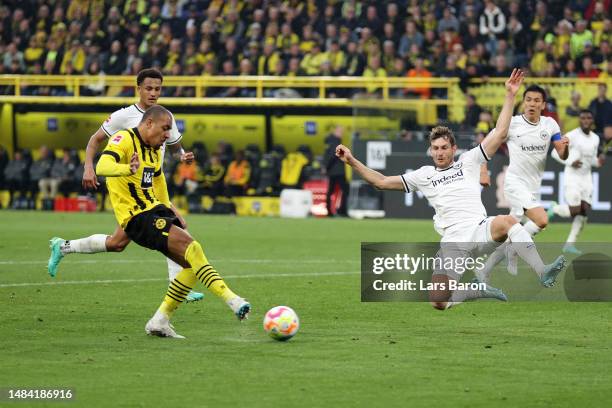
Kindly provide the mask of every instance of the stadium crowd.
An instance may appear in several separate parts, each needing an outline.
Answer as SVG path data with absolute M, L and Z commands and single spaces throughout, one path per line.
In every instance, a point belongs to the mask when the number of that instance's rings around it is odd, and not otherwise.
M 133 75 L 144 67 L 157 67 L 167 75 L 344 75 L 370 77 L 400 76 L 417 77 L 460 77 L 463 85 L 471 78 L 507 76 L 511 67 L 522 67 L 529 76 L 607 78 L 612 72 L 610 0 L 532 1 L 516 0 L 504 1 L 480 0 L 452 1 L 416 0 L 379 1 L 337 0 L 284 0 L 126 0 L 8 0 L 0 5 L 0 74 L 50 74 Z M 210 90 L 208 96 L 251 96 L 252 89 L 230 87 Z M 167 87 L 165 96 L 192 96 L 193 88 Z M 105 90 L 101 82 L 84 90 L 96 96 Z M 416 97 L 431 97 L 428 89 L 416 91 Z M 45 93 L 49 89 L 37 88 L 30 92 Z

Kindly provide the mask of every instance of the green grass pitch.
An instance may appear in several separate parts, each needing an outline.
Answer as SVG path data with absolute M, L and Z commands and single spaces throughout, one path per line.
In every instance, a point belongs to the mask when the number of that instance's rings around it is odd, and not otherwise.
M 131 244 L 122 254 L 71 255 L 64 259 L 56 279 L 47 276 L 48 239 L 55 235 L 70 239 L 114 230 L 115 222 L 111 214 L 70 214 L 0 211 L 0 320 L 2 325 L 0 387 L 74 388 L 77 400 L 66 405 L 77 407 L 236 406 L 457 407 L 515 407 L 610 406 L 612 395 L 612 305 L 608 303 L 512 302 L 506 304 L 489 301 L 471 302 L 441 313 L 425 303 L 360 303 L 360 241 L 438 241 L 430 221 L 319 219 L 295 220 L 200 216 L 187 216 L 190 232 L 202 243 L 207 255 L 234 290 L 251 301 L 254 309 L 249 320 L 240 324 L 221 301 L 208 293 L 202 302 L 181 306 L 172 323 L 187 340 L 157 339 L 144 335 L 144 325 L 165 294 L 167 271 L 163 256 Z M 264 311 L 280 303 L 293 307 L 301 318 L 301 331 L 288 343 L 274 342 L 261 329 Z M 612 241 L 612 225 L 587 225 L 581 241 Z M 552 224 L 537 241 L 562 241 L 568 232 L 569 224 Z M 60 406 L 64 403 L 15 403 L 10 406 Z

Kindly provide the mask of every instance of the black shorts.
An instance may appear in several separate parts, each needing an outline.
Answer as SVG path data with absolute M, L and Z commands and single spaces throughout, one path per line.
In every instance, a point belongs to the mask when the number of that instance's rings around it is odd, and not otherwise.
M 125 231 L 128 237 L 139 245 L 154 250 L 156 250 L 168 255 L 168 234 L 170 229 L 173 224 L 179 227 L 183 227 L 173 211 L 163 205 L 159 205 L 151 209 L 133 217 L 126 226 Z

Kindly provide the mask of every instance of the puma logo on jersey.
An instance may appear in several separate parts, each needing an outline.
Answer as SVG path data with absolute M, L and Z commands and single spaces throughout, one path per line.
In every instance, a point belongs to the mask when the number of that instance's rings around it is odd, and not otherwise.
M 115 144 L 119 144 L 123 137 L 122 135 L 116 135 L 111 139 L 111 143 Z

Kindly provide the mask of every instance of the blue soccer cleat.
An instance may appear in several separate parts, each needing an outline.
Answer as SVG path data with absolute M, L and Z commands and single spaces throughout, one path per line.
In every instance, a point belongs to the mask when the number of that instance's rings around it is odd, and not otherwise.
M 496 288 L 492 286 L 487 283 L 485 283 L 486 285 L 486 289 L 480 291 L 482 295 L 483 298 L 491 298 L 506 302 L 508 300 L 507 297 L 501 289 Z M 483 283 L 477 278 L 472 279 L 472 283 Z
M 186 295 L 185 302 L 187 303 L 196 302 L 201 300 L 204 298 L 204 294 L 199 292 L 192 291 L 191 290 L 187 296 Z
M 546 211 L 547 215 L 549 221 L 553 219 L 556 214 L 554 213 L 554 209 L 553 209 L 557 204 L 557 202 L 553 201 L 552 201 L 550 205 Z
M 549 288 L 554 286 L 557 277 L 563 270 L 567 264 L 567 259 L 561 254 L 554 262 L 546 266 L 544 272 L 540 278 L 542 285 Z
M 565 244 L 562 251 L 567 254 L 575 255 L 579 256 L 582 255 L 582 251 L 581 251 L 574 246 L 576 245 L 572 244 L 568 243 L 569 244 Z
M 50 276 L 54 278 L 56 275 L 58 266 L 61 260 L 64 256 L 61 251 L 61 246 L 65 241 L 64 239 L 57 237 L 53 237 L 50 241 L 49 247 L 51 252 L 48 262 L 48 272 Z

